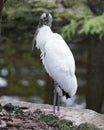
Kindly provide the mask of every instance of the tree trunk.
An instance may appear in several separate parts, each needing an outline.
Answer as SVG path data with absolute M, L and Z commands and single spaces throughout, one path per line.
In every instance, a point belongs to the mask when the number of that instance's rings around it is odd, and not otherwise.
M 2 11 L 3 7 L 3 5 L 4 1 L 2 0 L 0 0 L 0 13 Z
M 90 8 L 94 15 L 98 15 L 104 12 L 104 0 L 87 0 L 88 2 L 88 4 Z
M 103 103 L 104 87 L 104 57 L 103 59 L 104 51 L 104 44 L 103 40 L 100 40 L 97 42 L 94 41 L 94 37 L 93 40 L 92 38 L 93 42 L 89 43 L 89 48 L 88 52 L 89 50 L 88 61 L 88 73 L 87 88 L 86 103 L 87 101 L 87 108 L 92 109 L 98 112 L 101 112 L 101 108 Z
M 92 36 L 92 41 L 90 37 L 90 39 L 88 52 L 89 52 L 88 59 L 88 74 L 87 72 L 88 76 L 87 83 L 86 98 L 87 108 L 92 109 L 98 112 L 101 112 L 101 108 L 103 103 L 103 99 L 104 83 L 104 57 L 103 59 L 104 51 L 104 43 L 103 41 L 104 39 L 100 40 L 100 39 L 95 40 L 97 36 L 93 37 Z M 87 0 L 88 2 L 88 4 L 90 8 L 94 15 L 99 15 L 103 13 L 104 11 L 104 0 Z

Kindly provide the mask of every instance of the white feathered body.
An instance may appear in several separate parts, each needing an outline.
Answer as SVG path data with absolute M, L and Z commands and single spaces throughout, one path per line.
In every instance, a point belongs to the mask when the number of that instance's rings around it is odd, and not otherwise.
M 57 91 L 60 96 L 63 96 L 62 89 L 71 96 L 75 95 L 77 88 L 77 82 L 75 74 L 75 65 L 74 58 L 70 49 L 67 45 L 66 43 L 60 35 L 51 31 L 50 27 L 49 27 L 45 25 L 43 27 L 38 30 L 38 33 L 36 39 L 36 47 L 41 50 L 41 57 L 43 64 L 45 68 L 48 73 L 53 79 L 60 87 L 57 87 Z

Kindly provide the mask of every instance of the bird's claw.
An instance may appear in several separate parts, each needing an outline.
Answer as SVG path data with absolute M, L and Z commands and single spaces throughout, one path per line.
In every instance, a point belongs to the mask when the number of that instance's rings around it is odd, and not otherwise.
M 64 117 L 63 116 L 61 112 L 60 111 L 56 111 L 58 112 L 55 112 L 55 116 L 59 117 L 60 118 Z

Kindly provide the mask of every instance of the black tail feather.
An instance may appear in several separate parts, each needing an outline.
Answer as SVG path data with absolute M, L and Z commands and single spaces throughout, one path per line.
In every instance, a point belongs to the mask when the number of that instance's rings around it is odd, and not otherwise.
M 62 89 L 63 96 L 66 96 L 66 99 L 70 98 L 70 95 Z

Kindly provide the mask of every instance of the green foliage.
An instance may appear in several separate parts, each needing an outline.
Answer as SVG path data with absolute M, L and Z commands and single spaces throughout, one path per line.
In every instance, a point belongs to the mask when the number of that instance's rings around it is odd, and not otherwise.
M 84 20 L 84 22 L 80 31 L 79 30 L 79 34 L 83 34 L 83 33 L 87 35 L 89 34 L 94 35 L 94 34 L 98 34 L 101 39 L 104 35 L 104 14 L 103 14 L 99 16 L 98 16 L 88 19 Z
M 17 19 L 19 18 L 23 18 L 29 16 L 27 15 L 32 15 L 31 13 L 35 14 L 33 13 L 37 12 L 37 7 L 38 8 L 40 8 L 38 11 L 41 10 L 43 13 L 42 8 L 44 11 L 44 8 L 48 9 L 52 9 L 56 8 L 56 6 L 55 2 L 47 1 L 49 2 L 40 0 L 37 1 L 31 0 L 20 0 L 22 1 L 14 0 L 10 0 L 10 1 L 8 0 L 6 3 L 4 10 L 4 12 L 8 14 L 8 18 L 11 20 L 17 18 Z
M 67 0 L 63 0 L 63 5 L 66 7 L 70 7 L 74 5 L 76 0 L 71 1 Z
M 85 3 L 85 0 L 71 0 L 73 1 L 69 0 L 63 0 L 63 5 L 68 8 L 69 7 L 73 7 L 71 6 L 83 4 Z
M 54 1 L 53 2 L 49 1 L 43 1 L 39 0 L 37 1 L 32 1 L 28 2 L 33 4 L 31 6 L 34 8 L 41 8 L 52 9 L 56 8 L 56 5 Z
M 76 30 L 79 24 L 77 21 L 73 20 L 71 20 L 70 24 L 63 27 L 62 34 L 65 39 L 72 39 L 75 34 L 76 34 Z
M 70 20 L 70 24 L 67 25 L 63 27 L 62 32 L 62 34 L 65 39 L 70 39 L 70 40 L 76 37 L 76 36 L 79 37 L 85 35 L 96 35 L 96 34 L 100 37 L 98 38 L 102 38 L 104 35 L 104 14 L 103 14 L 99 16 L 94 16 L 88 15 L 84 16 L 84 15 L 79 16 L 75 16 L 74 18 Z

